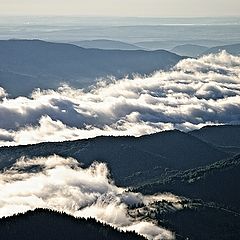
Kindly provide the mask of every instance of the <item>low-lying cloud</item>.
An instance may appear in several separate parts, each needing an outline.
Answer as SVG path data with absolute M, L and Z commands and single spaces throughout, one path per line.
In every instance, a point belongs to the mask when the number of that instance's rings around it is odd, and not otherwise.
M 51 156 L 47 158 L 41 158 L 29 159 L 23 158 L 16 162 L 11 168 L 0 173 L 0 217 L 9 216 L 37 208 L 46 208 L 65 212 L 76 217 L 92 217 L 123 230 L 128 230 L 135 231 L 149 239 L 174 239 L 174 234 L 170 231 L 159 226 L 148 218 L 143 217 L 148 209 L 153 210 L 155 202 L 164 200 L 170 202 L 175 211 L 182 208 L 182 198 L 168 193 L 151 196 L 145 196 L 139 193 L 134 193 L 124 188 L 117 187 L 109 177 L 108 167 L 103 163 L 93 163 L 89 168 L 83 169 L 77 161 L 71 158 L 62 158 L 58 156 Z M 141 207 L 139 204 L 146 207 Z
M 11 99 L 4 90 L 0 87 L 0 145 L 12 145 L 36 143 L 44 141 L 61 141 L 88 138 L 100 135 L 131 135 L 138 136 L 157 132 L 165 130 L 176 129 L 187 131 L 211 124 L 240 124 L 240 57 L 231 55 L 225 52 L 217 54 L 205 56 L 199 59 L 187 59 L 180 61 L 170 72 L 157 72 L 147 77 L 137 77 L 133 79 L 127 79 L 107 81 L 101 81 L 90 90 L 74 89 L 65 85 L 56 90 L 35 90 L 29 98 L 22 97 Z

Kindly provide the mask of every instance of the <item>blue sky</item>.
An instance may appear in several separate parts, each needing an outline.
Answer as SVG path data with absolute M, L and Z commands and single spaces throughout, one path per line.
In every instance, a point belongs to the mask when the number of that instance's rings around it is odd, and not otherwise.
M 130 16 L 137 17 L 135 16 L 154 17 L 190 17 L 213 16 L 211 17 L 220 16 L 238 16 L 240 11 L 240 0 L 86 0 L 30 0 L 0 0 L 0 15 L 15 15 L 71 15 L 94 16 Z

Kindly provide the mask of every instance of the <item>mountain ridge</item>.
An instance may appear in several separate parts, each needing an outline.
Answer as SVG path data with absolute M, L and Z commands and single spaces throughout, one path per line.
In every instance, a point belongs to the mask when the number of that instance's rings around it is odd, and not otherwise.
M 95 39 L 93 40 L 84 40 L 71 42 L 71 44 L 72 44 L 85 48 L 95 48 L 109 50 L 146 50 L 136 45 L 120 41 L 107 39 Z
M 93 240 L 95 239 L 104 240 L 112 239 L 121 240 L 127 239 L 132 240 L 141 240 L 145 239 L 145 238 L 133 232 L 121 232 L 115 228 L 111 227 L 108 225 L 99 222 L 91 218 L 92 219 L 75 218 L 67 214 L 54 211 L 46 209 L 36 209 L 33 211 L 28 211 L 28 212 L 0 219 L 0 234 L 1 238 L 7 240 L 21 239 L 28 240 L 56 239 L 60 240 L 69 239 L 73 240 L 76 239 Z
M 131 182 L 125 180 L 130 176 L 139 172 L 143 172 L 148 169 L 153 169 L 158 168 L 158 174 L 164 173 L 165 169 L 177 169 L 182 170 L 206 165 L 231 156 L 231 154 L 223 151 L 187 133 L 174 130 L 138 137 L 113 137 L 105 136 L 88 139 L 55 143 L 42 143 L 34 145 L 9 147 L 0 147 L 0 168 L 2 169 L 14 163 L 19 157 L 26 156 L 30 158 L 45 156 L 49 156 L 55 154 L 64 157 L 73 157 L 88 167 L 94 161 L 106 162 L 110 168 L 112 174 L 115 181 L 120 184 L 128 185 L 134 182 L 134 178 Z M 140 178 L 136 176 L 137 180 Z
M 88 49 L 82 48 L 72 44 L 47 42 L 36 39 L 34 40 L 0 40 L 0 72 L 0 85 L 4 87 L 7 92 L 14 96 L 24 95 L 28 95 L 32 92 L 34 88 L 51 89 L 55 89 L 64 82 L 74 87 L 80 88 L 89 86 L 96 83 L 96 79 L 111 76 L 121 78 L 127 75 L 140 74 L 149 74 L 157 70 L 164 69 L 168 69 L 176 64 L 182 57 L 164 50 L 151 51 L 137 50 L 114 50 Z M 19 79 L 17 75 L 14 78 L 14 74 L 25 76 Z M 7 73 L 11 73 L 9 77 Z

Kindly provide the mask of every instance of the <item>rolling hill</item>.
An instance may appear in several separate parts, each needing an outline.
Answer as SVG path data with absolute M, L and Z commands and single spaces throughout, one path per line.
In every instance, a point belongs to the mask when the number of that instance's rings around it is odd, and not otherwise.
M 174 40 L 162 40 L 145 41 L 133 43 L 136 45 L 143 48 L 154 50 L 159 49 L 163 49 L 171 51 L 174 47 L 181 45 L 196 45 L 205 46 L 209 48 L 219 45 L 223 45 L 226 43 L 218 40 L 203 39 L 193 40 L 195 39 L 189 40 L 180 40 L 176 39 Z
M 193 169 L 191 169 L 184 171 L 175 171 L 169 172 L 161 176 L 157 181 L 141 186 L 137 190 L 142 192 L 146 194 L 151 194 L 157 192 L 174 192 L 175 194 L 182 195 L 189 198 L 196 199 L 201 199 L 207 202 L 212 202 L 220 204 L 225 207 L 236 210 L 240 213 L 240 209 L 239 205 L 240 197 L 239 190 L 238 192 L 240 178 L 239 174 L 240 168 L 240 154 L 232 158 L 224 160 L 219 161 L 215 163 Z
M 203 53 L 203 52 L 207 51 L 208 47 L 198 45 L 190 44 L 185 44 L 183 45 L 179 45 L 173 48 L 171 51 L 172 52 L 182 56 L 197 57 Z
M 120 78 L 128 74 L 138 73 L 141 74 L 148 74 L 159 69 L 167 69 L 183 58 L 173 53 L 162 50 L 156 51 L 147 51 L 139 50 L 135 51 L 127 50 L 114 50 L 86 49 L 70 44 L 45 42 L 38 40 L 0 40 L 0 86 L 3 86 L 8 92 L 14 96 L 19 95 L 29 95 L 33 89 L 38 87 L 45 89 L 57 88 L 60 84 L 64 82 L 76 87 L 85 87 L 95 83 L 96 78 L 105 77 L 111 75 Z
M 210 48 L 202 53 L 202 55 L 211 54 L 211 53 L 215 54 L 213 53 L 218 53 L 224 50 L 233 55 L 239 55 L 240 53 L 240 44 L 233 44 L 231 45 L 223 45 Z
M 240 216 L 239 204 L 240 200 L 239 188 L 240 154 L 238 134 L 240 127 L 235 125 L 228 125 L 224 126 L 211 126 L 186 133 L 175 130 L 148 135 L 137 138 L 133 137 L 98 137 L 90 139 L 56 143 L 42 143 L 34 145 L 10 147 L 0 147 L 0 170 L 10 166 L 23 156 L 33 157 L 57 154 L 64 157 L 72 157 L 87 166 L 95 160 L 106 162 L 111 171 L 113 179 L 120 185 L 131 186 L 133 191 L 140 192 L 144 194 L 155 194 L 159 192 L 169 192 L 183 197 L 182 207 L 175 212 L 172 203 L 164 200 L 153 203 L 155 207 L 144 215 L 148 219 L 156 220 L 159 225 L 175 232 L 177 240 L 189 239 L 200 240 L 204 239 L 225 240 L 232 239 L 237 240 L 239 236 Z M 114 239 L 138 239 L 138 236 L 128 233 L 124 235 L 105 225 L 103 238 L 100 224 L 93 220 L 77 220 L 71 217 L 41 210 L 25 214 L 0 220 L 0 234 L 9 234 L 6 239 L 18 239 L 14 236 L 21 236 L 22 232 L 26 232 L 33 239 L 37 236 L 44 236 L 45 231 L 60 238 L 66 236 L 60 230 L 66 228 L 66 234 L 70 230 L 69 239 L 75 239 L 74 236 L 84 234 L 91 239 L 96 239 L 95 233 L 100 235 L 98 239 L 111 239 L 114 233 Z M 25 231 L 26 226 L 34 226 Z M 37 232 L 36 236 L 32 232 Z M 46 225 L 39 223 L 48 223 Z M 55 230 L 51 227 L 54 225 Z
M 63 240 L 67 239 L 72 240 L 96 240 L 94 239 L 105 240 L 114 239 L 119 240 L 123 240 L 127 239 L 132 240 L 141 240 L 146 239 L 134 233 L 128 232 L 124 233 L 117 230 L 105 224 L 100 223 L 93 219 L 87 219 L 89 220 L 78 218 L 80 219 L 75 218 L 64 213 L 60 213 L 49 210 L 39 209 L 35 209 L 37 210 L 27 212 L 27 213 L 0 219 L 0 238 L 6 240 L 16 240 L 20 239 L 29 240 L 39 240 L 48 239 L 55 240 L 53 239 Z
M 190 134 L 206 142 L 214 145 L 219 147 L 225 151 L 236 153 L 240 152 L 240 137 L 239 139 L 240 133 L 240 126 L 238 125 L 224 125 L 222 126 L 208 126 L 201 128 L 201 129 L 190 132 Z
M 162 214 L 157 215 L 157 219 L 164 225 L 169 229 L 174 229 L 176 236 L 176 240 L 184 240 L 188 239 L 195 240 L 209 240 L 207 239 L 216 240 L 238 240 L 240 233 L 240 215 L 236 213 L 229 211 L 214 204 L 205 204 L 198 200 L 193 200 L 191 205 L 179 211 L 162 215 Z
M 144 49 L 133 44 L 127 43 L 120 41 L 105 39 L 97 39 L 93 40 L 89 40 L 75 41 L 70 43 L 73 44 L 83 48 L 93 48 L 109 50 L 142 50 Z
M 83 163 L 85 166 L 89 166 L 95 160 L 107 163 L 111 170 L 112 175 L 115 181 L 119 184 L 127 185 L 138 184 L 157 178 L 167 170 L 185 170 L 207 165 L 231 156 L 231 154 L 223 151 L 189 134 L 175 130 L 150 135 L 137 138 L 133 137 L 97 137 L 92 139 L 73 141 L 58 143 L 42 143 L 35 145 L 8 147 L 4 147 L 0 148 L 0 169 L 12 165 L 16 160 L 22 156 L 34 157 L 41 156 L 47 156 L 55 154 L 65 157 L 72 157 Z

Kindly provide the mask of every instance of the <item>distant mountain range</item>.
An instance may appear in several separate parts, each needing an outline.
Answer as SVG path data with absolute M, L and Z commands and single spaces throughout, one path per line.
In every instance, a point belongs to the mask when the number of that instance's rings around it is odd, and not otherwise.
M 184 44 L 186 45 L 181 45 L 177 46 L 172 49 L 171 48 L 171 52 L 175 53 L 182 56 L 197 57 L 203 53 L 204 52 L 208 50 L 208 48 L 204 46 L 189 44 Z
M 220 45 L 224 45 L 226 43 L 218 40 L 207 40 L 203 39 L 195 40 L 179 40 L 175 39 L 177 40 L 161 41 L 149 41 L 139 42 L 133 43 L 136 45 L 143 48 L 151 50 L 161 49 L 165 49 L 171 51 L 171 49 L 175 48 L 176 46 L 189 45 L 205 46 L 208 48 L 209 48 Z
M 240 44 L 235 44 L 231 45 L 225 45 L 213 47 L 203 52 L 202 55 L 204 55 L 212 53 L 216 53 L 220 52 L 224 50 L 233 55 L 239 55 L 240 53 Z
M 149 74 L 157 70 L 167 70 L 173 66 L 183 58 L 185 58 L 174 53 L 176 53 L 187 56 L 195 57 L 202 54 L 201 51 L 205 54 L 218 52 L 221 50 L 225 50 L 232 54 L 240 54 L 240 44 L 221 46 L 208 49 L 206 47 L 191 44 L 179 46 L 172 49 L 173 53 L 163 50 L 150 51 L 140 50 L 134 50 L 135 46 L 121 42 L 111 41 L 110 46 L 107 40 L 101 40 L 87 42 L 83 43 L 89 46 L 105 48 L 107 45 L 111 48 L 127 48 L 132 50 L 108 50 L 93 48 L 84 48 L 71 44 L 46 42 L 38 40 L 0 40 L 0 86 L 13 96 L 28 95 L 36 88 L 49 89 L 57 89 L 63 82 L 78 88 L 87 87 L 95 83 L 96 79 L 109 76 L 114 76 L 118 78 L 134 74 Z
M 109 50 L 144 50 L 144 49 L 133 44 L 127 43 L 120 41 L 104 39 L 98 39 L 94 40 L 90 40 L 76 41 L 71 43 L 80 47 L 87 48 L 93 48 Z
M 142 42 L 132 44 L 119 41 L 104 39 L 98 39 L 96 40 L 89 40 L 73 42 L 72 43 L 81 47 L 86 48 L 108 49 L 129 50 L 147 50 L 152 51 L 161 49 L 166 50 L 181 56 L 193 57 L 197 57 L 208 54 L 213 53 L 217 53 L 224 50 L 231 54 L 236 55 L 240 54 L 240 44 L 236 44 L 226 45 L 222 42 L 218 41 L 200 40 L 196 41 L 164 41 Z
M 161 44 L 153 43 L 153 46 L 147 44 L 140 43 L 132 44 L 119 41 L 103 39 L 96 40 L 88 40 L 82 41 L 72 42 L 72 44 L 85 48 L 92 48 L 110 50 L 147 50 L 151 51 L 160 49 L 167 50 L 180 56 L 195 57 L 212 53 L 217 53 L 224 50 L 231 54 L 236 55 L 240 55 L 240 44 L 225 45 L 221 45 L 212 47 L 208 47 L 209 44 L 206 43 L 207 46 L 203 45 L 187 43 L 186 44 L 178 45 L 180 43 L 176 41 L 171 44 L 175 46 L 172 49 L 168 43 L 163 42 L 161 46 Z
M 196 45 L 190 44 L 184 44 L 186 45 L 181 45 L 177 46 L 170 50 L 172 52 L 182 56 L 197 57 L 204 56 L 202 55 L 214 54 L 218 53 L 224 50 L 233 55 L 239 55 L 240 53 L 240 44 L 227 45 L 217 46 L 209 48 L 205 46 Z
M 86 49 L 70 44 L 45 42 L 38 40 L 10 40 L 6 41 L 2 40 L 0 43 L 0 85 L 14 96 L 19 95 L 29 95 L 33 89 L 38 87 L 45 89 L 57 88 L 63 81 L 75 87 L 85 87 L 94 83 L 96 78 L 105 77 L 111 75 L 120 78 L 128 74 L 138 73 L 139 74 L 148 74 L 160 69 L 168 69 L 182 59 L 179 55 L 162 50 L 155 51 L 131 50 L 116 50 Z

